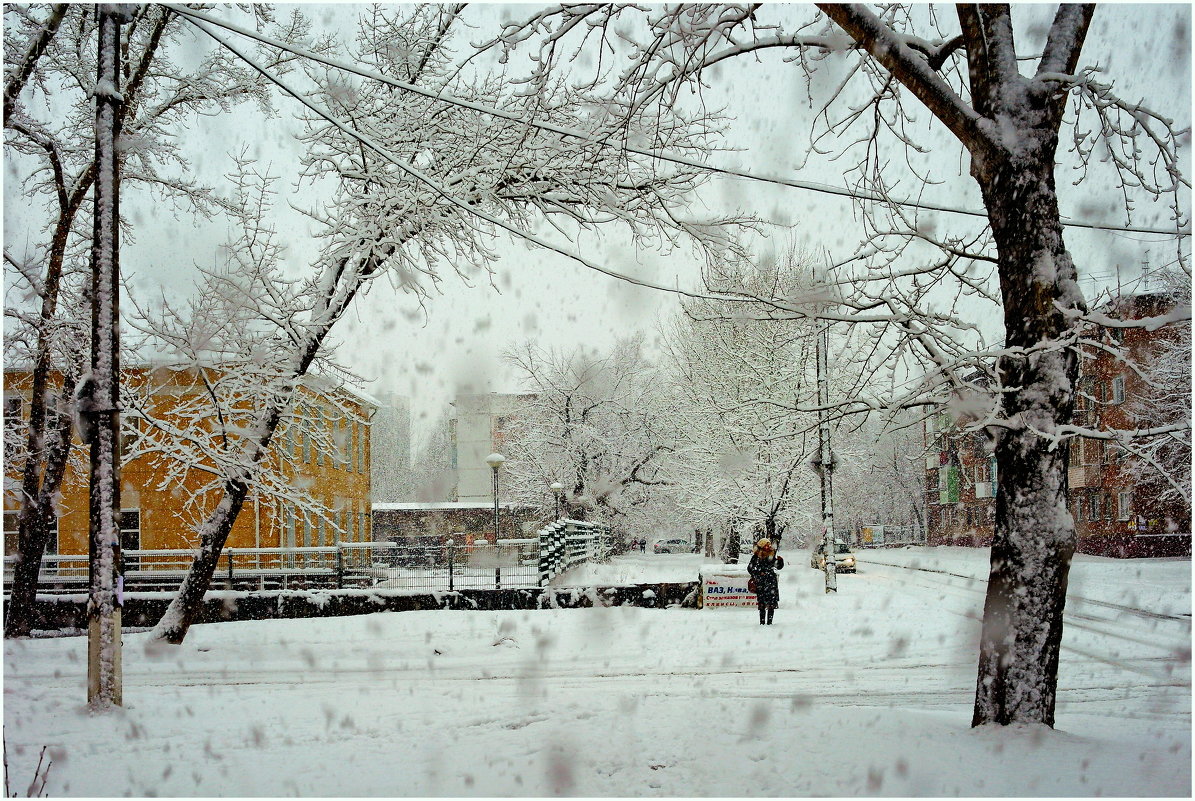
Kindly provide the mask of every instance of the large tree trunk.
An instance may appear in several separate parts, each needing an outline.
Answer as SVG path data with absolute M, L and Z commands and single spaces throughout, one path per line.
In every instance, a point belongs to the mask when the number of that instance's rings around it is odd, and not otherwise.
M 973 724 L 1053 723 L 1063 614 L 1069 568 L 1075 545 L 1074 523 L 1067 506 L 1068 445 L 1053 446 L 1047 437 L 1071 421 L 1078 368 L 1076 329 L 1073 314 L 1084 310 L 1073 263 L 1063 243 L 1053 175 L 1057 128 L 1021 130 L 1017 146 L 997 163 L 978 163 L 972 170 L 981 187 L 997 245 L 1004 307 L 1007 351 L 998 362 L 1007 427 L 999 432 L 996 454 L 998 477 L 995 536 L 991 550 L 991 569 L 985 605 Z

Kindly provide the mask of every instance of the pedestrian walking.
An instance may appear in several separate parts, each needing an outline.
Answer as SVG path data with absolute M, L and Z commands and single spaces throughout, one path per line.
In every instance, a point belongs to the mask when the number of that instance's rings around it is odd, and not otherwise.
M 756 544 L 748 568 L 748 572 L 754 582 L 759 612 L 760 625 L 772 625 L 773 615 L 779 599 L 777 571 L 784 568 L 784 560 L 777 553 L 771 541 L 766 537 L 760 539 Z

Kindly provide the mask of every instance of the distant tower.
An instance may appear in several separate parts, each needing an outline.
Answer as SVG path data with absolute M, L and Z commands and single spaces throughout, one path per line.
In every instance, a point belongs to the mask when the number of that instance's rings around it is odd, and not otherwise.
M 526 413 L 526 404 L 534 395 L 490 393 L 456 396 L 450 422 L 452 438 L 452 463 L 457 477 L 455 499 L 462 502 L 493 502 L 491 469 L 485 462 L 487 455 L 504 450 L 508 433 L 514 420 Z

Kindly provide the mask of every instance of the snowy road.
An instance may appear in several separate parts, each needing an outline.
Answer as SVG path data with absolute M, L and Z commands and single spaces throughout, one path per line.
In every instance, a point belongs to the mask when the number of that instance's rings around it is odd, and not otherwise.
M 324 620 L 249 622 L 195 627 L 184 646 L 147 654 L 142 634 L 125 635 L 125 710 L 105 719 L 83 711 L 85 641 L 66 638 L 5 643 L 5 715 L 13 783 L 30 778 L 41 744 L 57 753 L 48 788 L 50 795 L 546 796 L 775 795 L 1190 795 L 1190 562 L 1077 559 L 1062 663 L 1057 730 L 969 729 L 986 551 L 920 549 L 862 553 L 860 574 L 840 576 L 838 596 L 823 595 L 820 576 L 793 553 L 782 581 L 783 596 L 775 627 L 758 627 L 753 610 L 580 609 L 507 612 L 410 612 Z M 574 571 L 560 583 L 692 580 L 703 560 L 698 556 L 642 554 Z

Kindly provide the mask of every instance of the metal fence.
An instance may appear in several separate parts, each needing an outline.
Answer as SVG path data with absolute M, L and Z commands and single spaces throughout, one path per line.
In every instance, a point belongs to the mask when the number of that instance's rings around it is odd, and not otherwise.
M 292 589 L 370 587 L 428 592 L 480 589 L 532 588 L 547 585 L 557 574 L 588 561 L 607 561 L 614 544 L 609 528 L 591 523 L 567 520 L 553 523 L 541 530 L 536 538 L 500 540 L 497 547 L 483 540 L 470 543 L 381 542 L 341 543 L 330 546 L 282 548 L 224 548 L 212 581 L 213 588 L 244 589 Z M 193 549 L 123 550 L 124 586 L 127 591 L 176 590 L 196 557 Z M 48 554 L 43 556 L 38 591 L 45 593 L 85 592 L 90 578 L 87 554 Z M 4 557 L 4 586 L 7 593 L 17 556 Z
M 461 589 L 496 589 L 538 587 L 538 539 L 500 540 L 496 547 L 487 542 L 478 541 L 471 544 L 413 545 L 398 543 L 360 543 L 352 547 L 371 546 L 371 565 L 367 572 L 375 587 L 424 591 L 453 591 Z
M 369 565 L 368 556 L 348 547 L 348 543 L 338 546 L 283 548 L 226 548 L 222 551 L 212 583 L 213 587 L 244 589 L 334 587 L 366 583 L 365 568 Z M 127 590 L 175 590 L 189 570 L 195 557 L 193 549 L 122 550 L 124 585 Z M 38 592 L 57 593 L 85 591 L 89 582 L 89 557 L 85 554 L 47 554 L 42 557 Z M 6 593 L 11 583 L 16 556 L 5 556 L 4 561 L 4 583 Z

